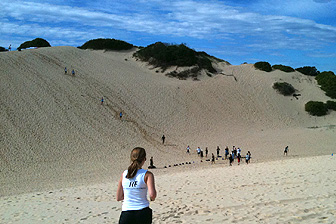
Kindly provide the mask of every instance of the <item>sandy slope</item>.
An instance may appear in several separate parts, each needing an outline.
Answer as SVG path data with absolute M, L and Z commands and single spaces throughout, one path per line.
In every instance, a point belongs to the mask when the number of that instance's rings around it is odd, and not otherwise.
M 188 161 L 199 161 L 195 155 L 185 156 L 185 148 L 188 143 L 194 151 L 197 146 L 209 147 L 210 153 L 215 151 L 217 144 L 221 147 L 236 145 L 241 147 L 244 154 L 249 149 L 252 153 L 254 161 L 277 160 L 282 158 L 282 149 L 289 144 L 291 156 L 299 157 L 331 154 L 336 144 L 335 131 L 336 119 L 335 112 L 321 118 L 310 117 L 304 110 L 304 104 L 310 100 L 325 101 L 329 99 L 318 87 L 314 79 L 303 75 L 297 72 L 287 73 L 276 71 L 269 73 L 255 70 L 252 65 L 228 66 L 224 64 L 218 66 L 221 73 L 213 78 L 201 77 L 199 81 L 187 80 L 183 81 L 167 77 L 132 57 L 133 52 L 110 52 L 82 50 L 71 47 L 54 47 L 18 52 L 0 53 L 0 106 L 0 195 L 5 196 L 20 193 L 110 181 L 114 181 L 128 164 L 128 155 L 133 146 L 142 146 L 146 148 L 149 156 L 153 156 L 157 167 Z M 272 88 L 272 83 L 283 80 L 290 83 L 303 95 L 298 100 L 278 94 Z M 64 74 L 64 66 L 77 72 L 75 77 Z M 163 133 L 166 137 L 167 144 L 163 146 L 160 139 Z M 118 116 L 120 110 L 125 114 L 121 121 Z M 105 97 L 105 105 L 100 105 L 100 98 Z M 168 168 L 163 172 L 171 172 Z

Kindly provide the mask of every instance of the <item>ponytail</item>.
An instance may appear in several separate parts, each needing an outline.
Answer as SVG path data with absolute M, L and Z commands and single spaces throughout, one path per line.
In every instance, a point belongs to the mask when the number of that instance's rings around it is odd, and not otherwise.
M 130 179 L 134 177 L 137 173 L 138 169 L 142 168 L 140 166 L 142 162 L 146 159 L 146 154 L 145 149 L 140 147 L 135 147 L 131 152 L 130 158 L 132 163 L 131 164 L 128 168 L 128 172 L 126 176 L 126 178 Z

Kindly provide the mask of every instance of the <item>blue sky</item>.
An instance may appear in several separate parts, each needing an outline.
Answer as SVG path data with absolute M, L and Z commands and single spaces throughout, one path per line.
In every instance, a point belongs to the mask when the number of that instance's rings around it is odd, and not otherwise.
M 83 0 L 0 0 L 0 45 L 7 48 L 10 43 L 14 49 L 25 41 L 40 37 L 45 39 L 53 46 L 80 46 L 90 39 L 103 38 L 113 38 L 123 40 L 138 46 L 146 46 L 158 41 L 170 43 L 185 43 L 190 47 L 198 51 L 203 51 L 237 65 L 245 62 L 252 63 L 259 61 L 267 61 L 272 64 L 281 64 L 290 66 L 294 68 L 305 66 L 315 66 L 320 71 L 336 71 L 336 0 L 188 0 L 123 0 Z

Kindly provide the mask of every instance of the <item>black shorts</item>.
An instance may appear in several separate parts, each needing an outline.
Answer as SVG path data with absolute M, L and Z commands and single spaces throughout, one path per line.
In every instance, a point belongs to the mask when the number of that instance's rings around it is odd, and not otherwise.
M 151 224 L 152 222 L 152 209 L 151 209 L 148 207 L 145 208 L 140 210 L 122 211 L 121 216 L 120 214 L 119 224 Z

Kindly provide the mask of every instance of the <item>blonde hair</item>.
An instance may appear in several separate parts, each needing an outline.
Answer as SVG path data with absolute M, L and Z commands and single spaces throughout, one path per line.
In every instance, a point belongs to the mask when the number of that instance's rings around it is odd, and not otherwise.
M 138 169 L 142 168 L 140 166 L 142 162 L 146 159 L 146 153 L 145 149 L 140 147 L 135 147 L 131 152 L 130 158 L 132 163 L 131 164 L 128 168 L 128 172 L 126 176 L 127 179 L 133 178 L 136 174 L 138 170 Z

